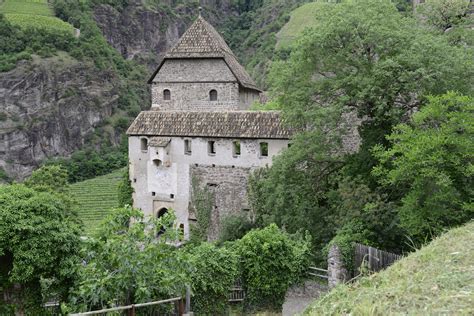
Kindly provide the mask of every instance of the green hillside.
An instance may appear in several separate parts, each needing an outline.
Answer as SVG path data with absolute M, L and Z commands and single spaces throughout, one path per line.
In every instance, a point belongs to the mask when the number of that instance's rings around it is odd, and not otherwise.
M 0 4 L 0 13 L 3 13 L 8 21 L 12 24 L 24 28 L 32 27 L 33 28 L 41 28 L 56 31 L 62 31 L 73 32 L 74 30 L 73 26 L 65 22 L 58 18 L 54 17 L 53 9 L 49 5 L 47 0 L 3 0 Z
M 111 209 L 118 207 L 118 186 L 123 174 L 123 169 L 120 169 L 109 174 L 73 184 L 71 186 L 71 191 L 78 204 L 78 212 L 79 216 L 84 223 L 86 233 L 90 233 L 100 224 L 101 220 L 111 213 Z
M 343 315 L 347 314 L 356 315 L 474 315 L 474 221 L 464 226 L 452 230 L 438 238 L 425 247 L 401 260 L 386 270 L 372 276 L 365 278 L 351 286 L 340 286 L 321 299 L 317 301 L 305 311 L 305 315 Z
M 320 6 L 325 4 L 317 2 L 310 2 L 299 7 L 292 11 L 290 16 L 290 20 L 283 27 L 277 35 L 278 40 L 277 45 L 278 48 L 282 48 L 286 47 L 292 43 L 299 35 L 301 35 L 306 28 L 313 27 L 317 25 L 316 21 L 314 17 Z
M 4 0 L 0 2 L 0 13 L 9 14 L 26 14 L 33 15 L 50 16 L 54 16 L 54 13 L 52 9 L 48 4 L 47 0 Z

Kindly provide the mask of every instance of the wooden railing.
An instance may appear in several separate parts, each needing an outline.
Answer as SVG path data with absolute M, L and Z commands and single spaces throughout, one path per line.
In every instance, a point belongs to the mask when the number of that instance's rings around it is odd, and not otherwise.
M 310 266 L 308 272 L 309 275 L 325 279 L 328 279 L 328 270 L 326 269 L 319 268 Z
M 105 309 L 79 313 L 70 314 L 70 316 L 76 316 L 91 315 L 104 314 L 109 312 L 128 311 L 128 316 L 136 316 L 136 309 L 143 307 L 161 305 L 159 304 L 176 303 L 177 315 L 183 315 L 185 312 L 184 301 L 182 297 L 176 297 L 169 299 L 151 302 L 135 304 L 110 308 Z

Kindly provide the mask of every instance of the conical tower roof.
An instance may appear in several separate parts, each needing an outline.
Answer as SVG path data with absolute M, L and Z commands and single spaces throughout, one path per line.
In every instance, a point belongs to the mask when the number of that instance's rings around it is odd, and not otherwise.
M 230 69 L 239 82 L 243 87 L 260 91 L 253 80 L 242 65 L 238 61 L 234 54 L 220 34 L 216 31 L 214 27 L 210 24 L 200 15 L 191 26 L 182 36 L 177 43 L 171 50 L 167 52 L 162 62 L 148 82 L 151 83 L 166 59 L 191 59 L 214 58 L 220 58 L 224 59 Z

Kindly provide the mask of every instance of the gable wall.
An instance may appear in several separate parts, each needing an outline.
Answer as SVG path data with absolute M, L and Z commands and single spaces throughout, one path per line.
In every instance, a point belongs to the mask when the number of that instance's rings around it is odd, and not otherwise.
M 165 61 L 152 83 L 152 107 L 162 110 L 201 110 L 205 111 L 222 110 L 236 110 L 241 109 L 240 105 L 239 86 L 235 77 L 223 59 L 171 59 Z M 209 101 L 209 92 L 215 89 L 218 93 L 218 101 Z M 171 90 L 171 100 L 164 100 L 162 92 L 166 89 Z

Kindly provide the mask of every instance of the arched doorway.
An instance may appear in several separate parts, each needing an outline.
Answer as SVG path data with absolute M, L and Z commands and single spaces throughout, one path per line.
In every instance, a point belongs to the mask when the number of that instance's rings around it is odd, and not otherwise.
M 168 209 L 166 208 L 161 208 L 157 213 L 157 218 L 160 218 L 165 215 L 168 211 Z M 163 234 L 166 230 L 167 229 L 163 226 L 161 226 L 158 231 L 157 236 L 159 236 Z

